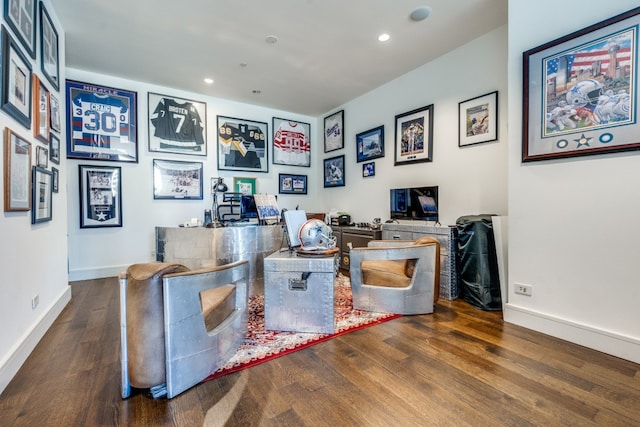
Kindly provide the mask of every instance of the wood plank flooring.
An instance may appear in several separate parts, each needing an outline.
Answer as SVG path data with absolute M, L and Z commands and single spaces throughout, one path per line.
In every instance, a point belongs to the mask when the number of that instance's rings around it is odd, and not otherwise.
M 386 426 L 640 426 L 640 365 L 512 325 L 503 323 L 501 313 L 480 311 L 461 300 L 439 302 L 434 315 L 408 316 L 342 336 L 246 370 L 203 383 L 170 400 L 154 400 L 141 392 L 124 401 L 120 396 L 119 335 L 119 300 L 117 279 L 113 278 L 72 283 L 72 300 L 0 397 L 0 426 Z

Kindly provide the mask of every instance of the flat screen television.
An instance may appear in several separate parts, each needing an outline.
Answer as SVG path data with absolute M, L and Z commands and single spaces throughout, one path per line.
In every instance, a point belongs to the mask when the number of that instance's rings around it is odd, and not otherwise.
M 426 187 L 400 188 L 390 190 L 390 215 L 391 219 L 404 220 L 418 220 L 439 222 L 438 209 L 438 186 L 424 186 Z
M 240 216 L 242 220 L 249 219 L 258 218 L 258 214 L 256 205 L 254 197 L 251 195 L 242 195 L 240 201 Z

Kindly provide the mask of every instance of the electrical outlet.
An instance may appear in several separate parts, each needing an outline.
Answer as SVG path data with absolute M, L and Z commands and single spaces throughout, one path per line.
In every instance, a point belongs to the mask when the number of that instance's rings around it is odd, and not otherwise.
M 516 294 L 520 294 L 528 296 L 532 296 L 533 287 L 531 285 L 527 285 L 515 283 L 515 292 Z
M 36 294 L 32 299 L 31 303 L 32 305 L 32 309 L 34 309 L 38 306 L 39 302 L 39 294 Z

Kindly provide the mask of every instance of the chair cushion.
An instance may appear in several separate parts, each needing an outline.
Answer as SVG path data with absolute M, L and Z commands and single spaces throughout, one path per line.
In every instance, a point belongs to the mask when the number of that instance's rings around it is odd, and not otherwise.
M 411 277 L 407 277 L 405 273 L 405 262 L 401 260 L 366 260 L 361 263 L 362 280 L 363 284 L 373 286 L 395 287 L 399 288 L 404 287 L 408 287 L 411 281 Z
M 209 333 L 211 331 L 225 320 L 235 309 L 236 302 L 235 298 L 236 292 L 236 287 L 232 284 L 228 284 L 219 287 L 202 291 L 200 294 L 202 310 L 206 329 Z

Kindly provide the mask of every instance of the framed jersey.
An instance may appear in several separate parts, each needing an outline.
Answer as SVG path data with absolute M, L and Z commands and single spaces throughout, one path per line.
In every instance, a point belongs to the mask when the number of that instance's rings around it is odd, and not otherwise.
M 268 152 L 267 145 L 268 123 L 246 120 L 223 116 L 217 116 L 218 154 L 218 170 L 231 170 L 261 172 L 268 172 Z
M 310 154 L 311 150 L 310 139 L 310 124 L 302 122 L 273 117 L 273 138 L 272 142 L 273 146 L 273 164 L 310 167 Z
M 137 126 L 137 92 L 128 91 L 75 81 L 66 80 L 67 129 L 67 158 L 128 162 L 138 162 Z
M 163 152 L 207 156 L 206 103 L 162 95 L 154 93 L 148 93 L 148 102 L 149 120 L 148 118 L 149 151 L 156 152 Z

